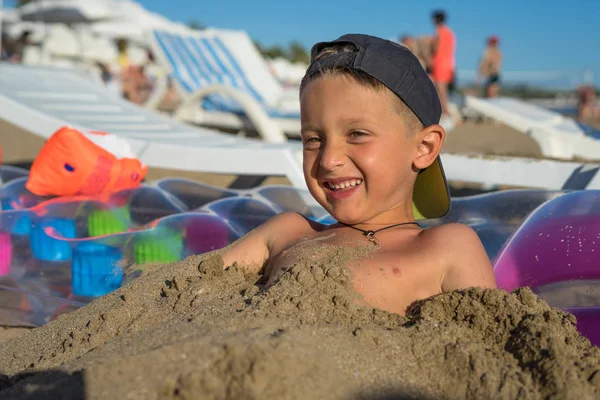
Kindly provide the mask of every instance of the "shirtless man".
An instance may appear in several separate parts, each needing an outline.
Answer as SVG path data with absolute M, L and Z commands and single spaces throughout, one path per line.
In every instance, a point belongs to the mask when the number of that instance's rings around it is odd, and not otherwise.
M 491 36 L 487 41 L 487 47 L 480 62 L 478 70 L 478 79 L 486 78 L 485 93 L 485 97 L 490 98 L 498 96 L 500 78 L 500 74 L 502 63 L 502 54 L 499 48 L 499 40 L 497 36 Z
M 415 56 L 406 48 L 396 43 L 371 36 L 351 34 L 343 36 L 335 41 L 315 44 L 311 52 L 311 62 L 300 88 L 302 139 L 304 150 L 303 170 L 310 194 L 339 222 L 332 225 L 323 225 L 291 212 L 277 215 L 235 243 L 222 257 L 226 268 L 236 262 L 249 270 L 264 274 L 272 284 L 277 274 L 294 262 L 294 249 L 300 246 L 305 249 L 314 243 L 315 256 L 326 247 L 372 245 L 374 250 L 366 259 L 345 265 L 352 273 L 354 289 L 367 305 L 402 315 L 413 301 L 451 290 L 475 286 L 492 288 L 496 286 L 491 264 L 475 232 L 466 226 L 453 223 L 423 230 L 415 219 L 442 217 L 449 211 L 450 199 L 439 156 L 446 132 L 438 123 L 441 115 L 441 105 L 433 84 Z

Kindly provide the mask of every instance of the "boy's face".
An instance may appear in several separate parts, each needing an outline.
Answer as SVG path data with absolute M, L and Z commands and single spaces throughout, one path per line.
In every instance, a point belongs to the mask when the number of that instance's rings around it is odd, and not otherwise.
M 417 143 L 416 135 L 409 136 L 401 116 L 396 110 L 392 93 L 372 89 L 356 82 L 351 78 L 340 76 L 331 76 L 317 79 L 306 86 L 301 94 L 301 118 L 304 153 L 303 169 L 308 188 L 315 199 L 337 220 L 350 224 L 365 223 L 389 223 L 409 212 L 412 217 L 412 192 L 417 171 L 413 169 L 413 159 L 416 155 Z

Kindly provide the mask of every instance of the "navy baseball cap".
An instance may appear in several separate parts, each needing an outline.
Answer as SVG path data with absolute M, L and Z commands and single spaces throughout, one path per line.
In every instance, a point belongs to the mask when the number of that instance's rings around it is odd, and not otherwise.
M 305 80 L 325 69 L 344 67 L 361 71 L 378 80 L 400 98 L 413 112 L 425 127 L 439 123 L 442 112 L 440 100 L 433 83 L 417 58 L 409 49 L 397 43 L 369 35 L 357 34 L 346 34 L 331 42 L 319 42 L 311 48 L 311 63 L 305 75 Z M 450 193 L 439 156 L 434 163 L 418 173 L 413 193 L 413 211 L 417 219 L 438 218 L 447 214 L 450 208 Z M 340 44 L 353 44 L 357 51 L 333 53 L 315 61 L 316 57 L 323 49 Z

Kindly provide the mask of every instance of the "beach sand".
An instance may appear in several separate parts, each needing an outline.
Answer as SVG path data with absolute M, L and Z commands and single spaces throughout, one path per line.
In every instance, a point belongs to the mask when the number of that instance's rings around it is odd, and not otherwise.
M 543 158 L 543 155 L 537 142 L 532 138 L 501 123 L 489 122 L 478 122 L 468 121 L 448 132 L 442 152 L 462 154 L 503 155 L 536 158 Z
M 356 250 L 322 246 L 319 259 L 307 255 L 281 275 L 278 282 L 266 290 L 259 285 L 257 276 L 248 276 L 234 265 L 224 271 L 218 251 L 169 265 L 155 265 L 133 283 L 0 346 L 0 399 L 62 398 L 205 399 L 478 399 L 482 398 L 563 399 L 596 399 L 600 394 L 600 348 L 594 347 L 577 333 L 571 316 L 547 305 L 526 288 L 509 294 L 500 290 L 471 289 L 439 295 L 414 304 L 406 317 L 360 306 L 348 286 L 352 276 L 341 266 L 350 259 L 360 260 Z

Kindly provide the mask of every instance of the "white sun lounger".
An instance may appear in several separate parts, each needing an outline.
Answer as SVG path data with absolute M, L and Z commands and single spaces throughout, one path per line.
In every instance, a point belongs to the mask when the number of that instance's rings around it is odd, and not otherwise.
M 234 130 L 242 130 L 250 123 L 263 139 L 280 138 L 285 134 L 298 137 L 300 132 L 298 89 L 287 90 L 282 87 L 270 71 L 267 64 L 247 34 L 242 31 L 208 29 L 201 31 L 175 29 L 173 30 L 156 30 L 148 34 L 148 39 L 157 58 L 166 69 L 179 91 L 184 97 L 182 103 L 175 112 L 175 118 L 203 126 Z
M 465 106 L 483 115 L 502 122 L 511 127 L 532 137 L 540 145 L 542 153 L 546 156 L 555 158 L 570 159 L 574 157 L 580 157 L 588 159 L 600 159 L 600 140 L 588 136 L 573 119 L 565 117 L 557 113 L 531 103 L 512 98 L 501 97 L 492 99 L 484 99 L 466 95 Z
M 107 132 L 118 135 L 127 139 L 137 157 L 148 166 L 173 169 L 241 175 L 273 175 L 286 176 L 295 187 L 305 187 L 301 164 L 302 149 L 300 142 L 274 143 L 242 138 L 177 122 L 172 119 L 136 106 L 115 96 L 84 73 L 74 70 L 43 68 L 0 63 L 0 118 L 42 137 L 47 138 L 60 127 L 68 125 L 82 130 Z
M 60 127 L 68 125 L 83 130 L 108 132 L 127 139 L 137 157 L 148 166 L 181 170 L 242 175 L 265 175 L 286 176 L 295 187 L 306 188 L 301 166 L 301 146 L 300 142 L 274 143 L 241 138 L 177 122 L 165 116 L 152 112 L 116 97 L 85 73 L 74 70 L 42 68 L 0 63 L 0 118 L 36 135 L 47 138 Z M 600 165 L 506 157 L 480 157 L 468 155 L 442 154 L 447 178 L 452 181 L 552 189 L 600 189 Z

